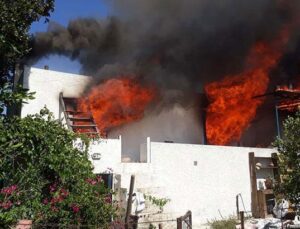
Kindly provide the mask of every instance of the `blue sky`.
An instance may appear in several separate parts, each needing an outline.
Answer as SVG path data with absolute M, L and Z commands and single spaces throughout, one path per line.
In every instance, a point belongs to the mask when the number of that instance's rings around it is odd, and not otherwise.
M 51 14 L 50 21 L 54 21 L 66 26 L 70 20 L 80 17 L 87 17 L 104 18 L 108 16 L 110 12 L 109 7 L 106 2 L 108 0 L 55 0 L 55 11 Z M 53 70 L 66 72 L 73 73 L 79 73 L 81 65 L 76 61 L 72 61 L 66 57 L 57 55 L 51 55 L 51 56 L 43 58 L 36 64 L 35 63 L 34 67 L 43 68 L 44 65 L 49 65 L 50 69 Z M 43 18 L 41 21 L 36 23 L 32 24 L 30 32 L 34 34 L 36 32 L 42 32 L 47 31 L 48 24 L 45 24 Z

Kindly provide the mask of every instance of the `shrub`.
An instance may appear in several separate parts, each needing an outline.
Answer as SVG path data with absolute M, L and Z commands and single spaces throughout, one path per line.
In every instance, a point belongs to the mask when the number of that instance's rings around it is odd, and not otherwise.
M 114 208 L 111 203 L 111 191 L 106 189 L 100 177 L 93 174 L 92 163 L 88 160 L 87 147 L 82 150 L 74 147 L 74 141 L 80 139 L 88 147 L 88 140 L 88 139 L 79 136 L 63 127 L 59 121 L 53 119 L 52 115 L 47 109 L 43 109 L 39 114 L 28 116 L 22 119 L 17 117 L 0 119 L 0 177 L 1 181 L 0 186 L 0 223 L 2 227 L 13 224 L 19 219 L 32 219 L 36 223 L 85 224 L 100 225 L 104 225 L 109 222 L 114 212 Z
M 218 220 L 214 220 L 210 222 L 209 223 L 210 227 L 213 229 L 235 229 L 237 224 L 237 220 L 233 217 L 231 217 L 227 219 Z
M 278 161 L 281 179 L 280 178 L 281 182 L 276 183 L 275 191 L 278 196 L 282 196 L 288 199 L 295 204 L 300 204 L 300 182 L 299 184 L 300 176 L 300 137 L 300 111 L 294 117 L 290 116 L 285 120 L 283 125 L 284 127 L 283 134 L 283 138 L 277 138 L 273 145 L 276 147 L 279 153 L 278 156 L 279 160 Z

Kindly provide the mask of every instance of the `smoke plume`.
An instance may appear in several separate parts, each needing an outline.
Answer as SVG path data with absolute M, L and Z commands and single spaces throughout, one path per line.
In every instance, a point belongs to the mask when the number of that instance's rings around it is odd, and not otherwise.
M 116 0 L 112 6 L 113 17 L 102 20 L 87 18 L 81 18 L 71 21 L 66 28 L 51 22 L 47 33 L 37 33 L 34 38 L 34 48 L 32 54 L 32 60 L 51 54 L 59 54 L 68 56 L 73 59 L 78 59 L 82 66 L 81 73 L 94 76 L 99 80 L 128 72 L 136 74 L 146 82 L 153 82 L 163 88 L 168 89 L 179 89 L 185 91 L 200 91 L 204 83 L 218 79 L 227 74 L 238 72 L 243 66 L 245 57 L 253 43 L 259 40 L 269 40 L 275 35 L 281 25 L 285 23 L 294 12 L 296 7 L 300 5 L 299 1 L 292 1 L 290 8 L 273 0 L 262 0 L 244 1 L 229 0 L 225 1 L 211 0 L 167 0 L 163 1 L 157 0 L 130 0 L 126 1 Z
M 300 1 L 296 0 L 285 1 L 281 0 L 228 0 L 224 1 L 216 0 L 126 0 L 115 0 L 106 2 L 111 6 L 112 15 L 106 19 L 80 18 L 71 21 L 66 28 L 52 21 L 47 32 L 35 34 L 33 41 L 33 50 L 28 61 L 32 64 L 42 57 L 52 54 L 58 54 L 67 56 L 80 62 L 82 67 L 81 73 L 95 77 L 94 84 L 113 77 L 125 75 L 136 75 L 142 84 L 156 85 L 162 98 L 156 108 L 165 109 L 176 104 L 189 108 L 195 104 L 195 93 L 201 93 L 205 84 L 220 79 L 226 75 L 238 74 L 245 66 L 247 56 L 252 46 L 258 41 L 270 42 L 277 34 L 281 27 L 296 17 L 300 7 Z M 299 34 L 295 34 L 287 50 L 288 55 L 283 57 L 279 65 L 272 72 L 273 82 L 283 79 L 290 78 L 300 73 L 299 61 L 300 55 Z M 288 61 L 295 56 L 298 61 Z

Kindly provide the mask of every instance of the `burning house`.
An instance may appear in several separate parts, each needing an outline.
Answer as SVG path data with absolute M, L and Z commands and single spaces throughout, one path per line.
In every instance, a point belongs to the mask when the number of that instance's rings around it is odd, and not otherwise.
M 120 199 L 128 191 L 130 176 L 134 173 L 136 177 L 135 187 L 137 191 L 155 196 L 167 198 L 171 200 L 165 207 L 166 219 L 184 214 L 188 210 L 192 210 L 194 225 L 199 225 L 212 218 L 218 218 L 221 211 L 222 216 L 231 215 L 236 212 L 236 195 L 240 193 L 242 197 L 247 211 L 251 209 L 251 188 L 248 152 L 254 152 L 256 157 L 270 158 L 275 149 L 269 148 L 257 148 L 196 144 L 184 143 L 184 135 L 180 143 L 173 141 L 166 141 L 166 136 L 155 136 L 156 131 L 151 133 L 141 141 L 143 136 L 138 137 L 135 143 L 139 148 L 138 152 L 133 151 L 131 155 L 126 149 L 134 149 L 126 146 L 126 137 L 122 134 L 133 134 L 129 131 L 125 133 L 123 129 L 114 129 L 112 136 L 109 130 L 104 134 L 100 134 L 103 126 L 97 124 L 99 117 L 104 124 L 106 117 L 112 126 L 116 121 L 102 114 L 94 115 L 93 104 L 86 101 L 81 96 L 91 79 L 90 77 L 34 68 L 25 68 L 23 79 L 24 87 L 36 92 L 36 98 L 22 107 L 21 116 L 35 113 L 45 106 L 49 108 L 57 119 L 61 120 L 66 127 L 76 132 L 85 133 L 89 136 L 102 135 L 100 140 L 93 143 L 90 149 L 90 158 L 93 163 L 95 173 L 105 173 L 113 171 L 112 184 Z M 178 107 L 167 115 L 183 121 L 188 118 L 194 119 L 193 114 Z M 273 176 L 273 171 L 265 170 L 257 178 L 257 183 L 269 175 Z M 143 132 L 141 124 L 137 124 L 137 126 L 133 126 L 136 136 Z M 146 220 L 156 218 L 146 211 L 139 214 L 146 215 Z M 147 93 L 138 100 L 145 101 L 151 94 Z M 193 129 L 193 123 L 186 122 L 186 128 Z M 139 88 L 130 88 L 138 96 Z M 135 118 L 139 113 L 129 113 Z M 155 128 L 164 128 L 162 123 Z M 168 135 L 170 139 L 174 140 L 173 135 Z M 170 124 L 176 126 L 172 119 Z M 160 121 L 160 117 L 152 123 Z M 115 115 L 117 120 L 122 117 Z M 186 134 L 183 127 L 182 135 Z M 200 134 L 199 144 L 202 139 Z M 142 122 L 143 126 L 148 122 Z M 115 137 L 119 132 L 120 136 Z
M 91 145 L 90 154 L 96 173 L 106 173 L 109 167 L 114 171 L 113 186 L 121 199 L 128 190 L 130 175 L 136 174 L 136 190 L 156 196 L 170 198 L 164 210 L 174 217 L 182 215 L 188 210 L 192 211 L 194 224 L 206 223 L 209 219 L 232 215 L 236 212 L 236 195 L 242 197 L 245 210 L 257 214 L 257 189 L 265 188 L 260 185 L 267 176 L 274 176 L 273 165 L 269 166 L 273 149 L 270 144 L 280 132 L 280 123 L 288 113 L 297 110 L 299 106 L 299 46 L 299 3 L 295 1 L 225 1 L 192 1 L 166 0 L 164 4 L 157 0 L 151 1 L 129 0 L 126 5 L 116 0 L 114 11 L 116 17 L 99 20 L 91 18 L 72 20 L 66 28 L 52 22 L 47 32 L 37 33 L 34 38 L 32 55 L 26 62 L 30 65 L 43 56 L 54 54 L 63 55 L 80 62 L 83 76 L 34 68 L 25 68 L 21 79 L 23 86 L 36 93 L 36 98 L 22 107 L 21 116 L 38 112 L 46 105 L 69 130 L 93 136 L 101 136 L 101 140 Z M 296 86 L 284 88 L 276 85 L 288 85 L 292 82 Z M 256 172 L 255 163 L 262 164 Z

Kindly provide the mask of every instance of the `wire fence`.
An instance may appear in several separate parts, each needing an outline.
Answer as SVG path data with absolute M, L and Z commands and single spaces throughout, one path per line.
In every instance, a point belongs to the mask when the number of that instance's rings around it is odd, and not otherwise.
M 40 223 L 34 223 L 32 224 L 19 224 L 14 228 L 17 229 L 65 229 L 63 228 L 68 229 L 107 229 L 109 228 L 114 229 L 116 228 L 115 227 L 108 226 L 94 225 L 81 225 L 65 224 L 47 223 L 46 224 Z
M 84 224 L 78 225 L 72 224 L 68 224 L 46 223 L 35 223 L 31 224 L 25 223 L 24 224 L 20 223 L 15 227 L 11 227 L 17 229 L 127 229 L 125 228 L 132 229 L 136 229 L 134 228 L 143 229 L 172 229 L 177 228 L 177 219 L 168 219 L 164 220 L 156 219 L 158 220 L 146 221 L 139 222 L 137 221 L 132 221 L 127 225 L 122 221 L 117 221 L 112 223 L 108 225 L 100 225 Z
M 131 215 L 128 224 L 125 224 L 125 221 L 123 219 L 115 220 L 107 225 L 103 225 L 81 224 L 80 225 L 76 224 L 68 224 L 46 223 L 32 223 L 31 221 L 19 222 L 17 226 L 11 228 L 18 229 L 177 229 L 183 229 L 187 228 L 188 229 L 192 228 L 192 214 L 189 210 L 185 215 L 180 217 L 176 218 L 170 214 L 166 213 L 160 214 L 154 214 L 146 215 L 148 214 L 138 216 L 134 215 L 135 216 Z
M 144 222 L 137 223 L 135 226 L 133 223 L 132 228 L 145 229 L 150 229 L 148 228 L 155 229 L 172 229 L 177 228 L 177 223 L 176 219 L 172 219 L 174 220 L 160 220 Z
M 19 224 L 15 227 L 11 227 L 9 228 L 22 229 L 125 229 L 126 227 L 125 223 L 122 223 L 112 224 L 108 226 L 94 225 L 83 225 L 61 224 L 57 224 L 53 223 L 43 224 L 36 223 L 32 224 Z M 136 229 L 134 228 L 143 229 L 175 229 L 177 228 L 177 224 L 176 220 L 167 220 L 165 221 L 154 221 L 150 222 L 132 223 L 127 227 L 130 229 Z

